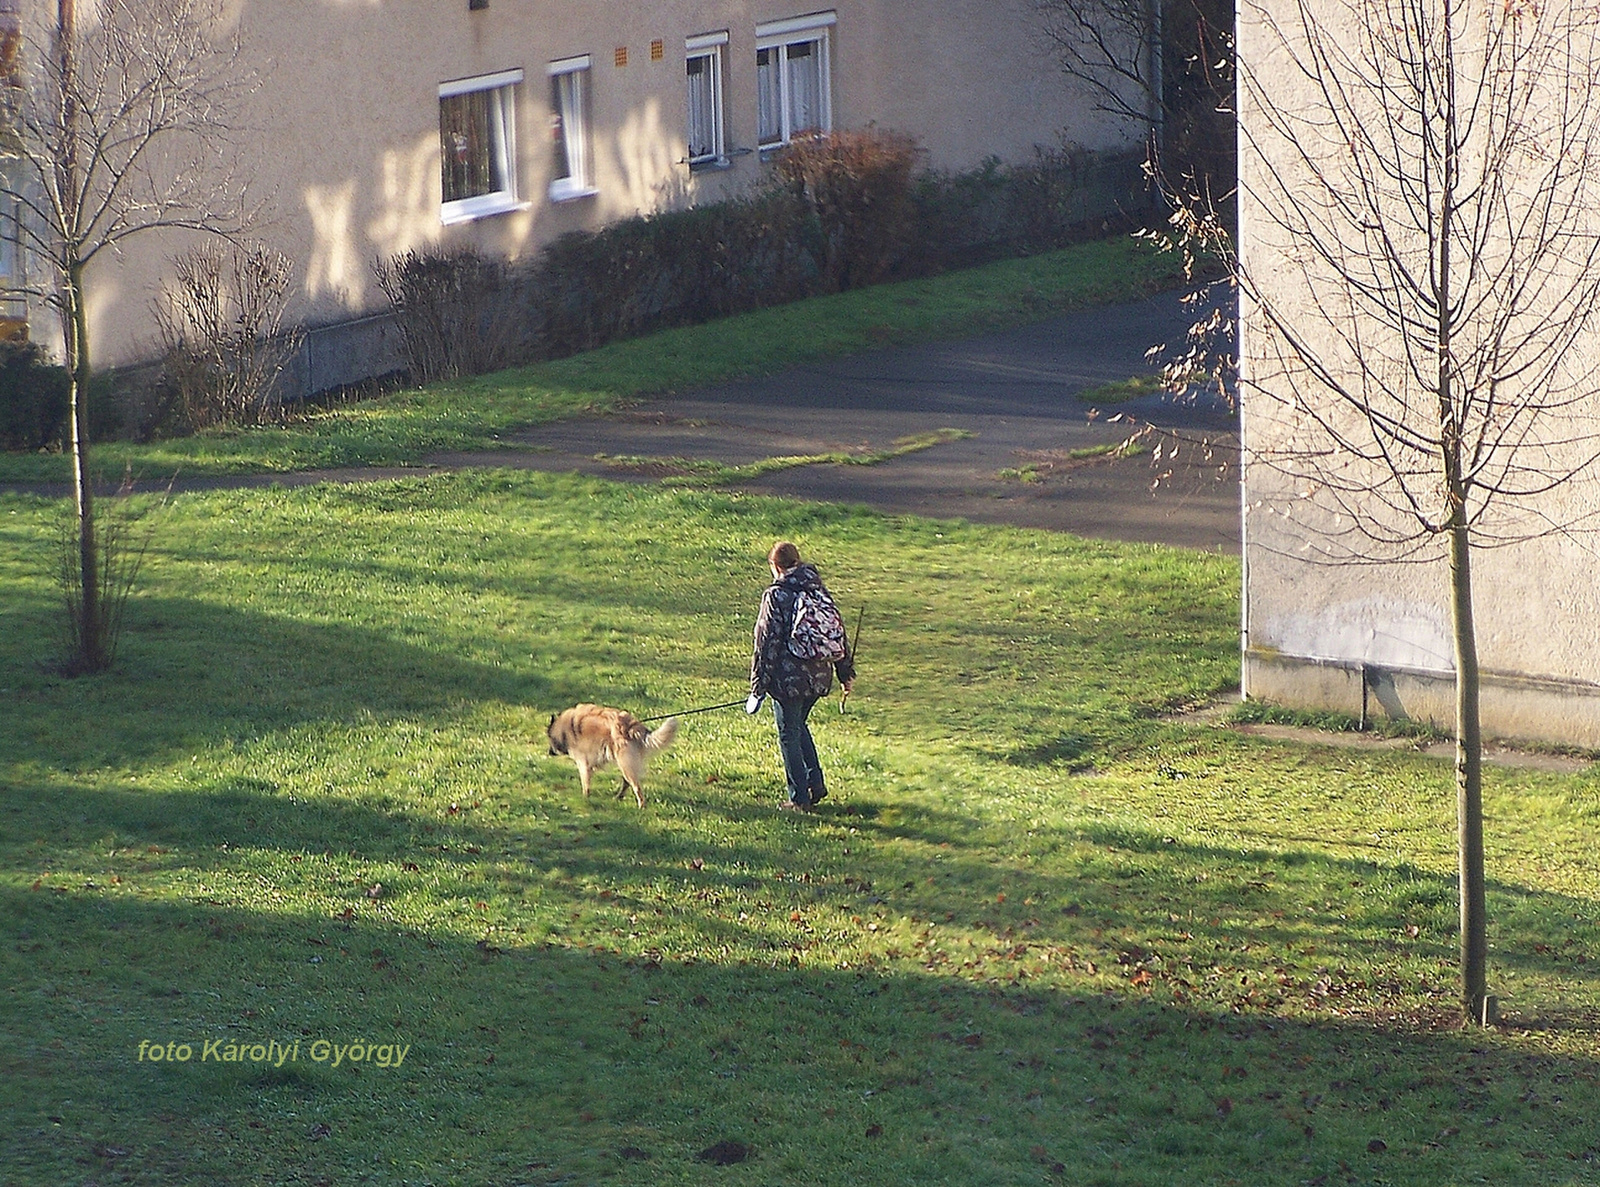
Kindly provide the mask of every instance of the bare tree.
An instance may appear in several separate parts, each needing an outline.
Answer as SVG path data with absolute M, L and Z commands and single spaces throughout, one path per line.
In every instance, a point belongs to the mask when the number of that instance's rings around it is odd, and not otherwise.
M 173 260 L 174 282 L 153 301 L 153 311 L 163 348 L 163 384 L 177 402 L 187 428 L 264 423 L 280 412 L 279 380 L 286 365 L 303 344 L 303 330 L 284 325 L 293 276 L 292 262 L 282 253 L 264 244 L 210 242 L 188 249 Z
M 1232 378 L 1235 373 L 1235 282 L 1217 264 L 1233 260 L 1237 166 L 1234 11 L 1233 0 L 1030 0 L 1045 38 L 1065 74 L 1088 89 L 1098 110 L 1147 131 L 1145 172 L 1171 212 L 1166 226 L 1139 231 L 1160 250 L 1182 255 L 1186 280 L 1195 286 L 1186 299 L 1196 317 L 1181 348 L 1167 342 L 1152 346 L 1146 357 L 1160 364 L 1162 383 L 1175 398 L 1192 400 L 1213 393 L 1223 405 L 1233 406 Z M 1233 480 L 1236 445 L 1231 435 L 1190 437 L 1147 426 L 1160 441 L 1152 450 L 1153 491 L 1170 487 L 1178 471 L 1166 463 L 1182 447 L 1220 462 L 1203 468 L 1211 481 Z
M 1334 563 L 1425 563 L 1445 569 L 1454 651 L 1462 1009 L 1469 1021 L 1483 1020 L 1487 981 L 1478 645 L 1473 612 L 1472 560 L 1481 551 L 1580 527 L 1591 499 L 1574 483 L 1600 456 L 1595 419 L 1600 382 L 1591 357 L 1600 284 L 1600 26 L 1593 7 L 1439 0 L 1257 0 L 1241 10 L 1241 288 L 1247 332 L 1241 350 L 1247 465 L 1265 467 L 1282 498 L 1271 508 L 1283 542 L 1304 559 Z
M 240 196 L 235 187 L 233 112 L 252 81 L 240 67 L 237 42 L 224 23 L 220 0 L 90 0 L 79 13 L 77 0 L 58 0 L 52 18 L 42 5 L 28 6 L 15 64 L 0 91 L 0 193 L 18 208 L 17 232 L 36 285 L 30 294 L 49 302 L 59 314 L 70 383 L 69 441 L 72 457 L 79 577 L 72 671 L 101 671 L 111 660 L 98 542 L 90 468 L 87 400 L 91 366 L 87 298 L 95 265 L 132 239 L 165 228 L 232 234 L 244 226 Z
M 1226 210 L 1232 197 L 1235 169 L 1233 5 L 1230 0 L 1032 0 L 1042 33 L 1065 74 L 1088 88 L 1097 108 L 1148 133 L 1149 164 L 1154 181 L 1173 198 Z

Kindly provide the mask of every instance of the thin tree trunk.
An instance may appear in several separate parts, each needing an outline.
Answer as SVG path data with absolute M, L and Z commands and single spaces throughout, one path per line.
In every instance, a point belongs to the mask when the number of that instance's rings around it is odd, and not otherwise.
M 79 600 L 76 627 L 78 652 L 73 665 L 81 672 L 97 672 L 109 665 L 101 629 L 101 561 L 95 524 L 93 491 L 89 468 L 88 384 L 90 375 L 87 313 L 84 301 L 84 266 L 67 243 L 63 322 L 69 384 L 69 412 L 77 534 Z M 76 0 L 58 0 L 56 52 L 59 58 L 63 144 L 56 166 L 58 184 L 63 195 L 75 195 L 78 183 L 76 154 L 78 114 L 75 97 Z
M 1481 770 L 1482 751 L 1479 706 L 1480 683 L 1471 592 L 1469 528 L 1458 522 L 1450 531 L 1451 602 L 1456 668 L 1456 780 L 1458 823 L 1461 987 L 1463 1012 L 1468 1023 L 1481 1022 L 1486 994 L 1486 911 Z
M 1450 602 L 1456 673 L 1456 775 L 1458 834 L 1461 1002 L 1467 1024 L 1481 1020 L 1486 989 L 1486 929 L 1481 782 L 1480 684 L 1471 587 L 1471 543 L 1462 460 L 1462 419 L 1453 348 L 1455 294 L 1453 289 L 1452 254 L 1459 174 L 1459 151 L 1464 135 L 1456 100 L 1455 1 L 1443 0 L 1440 28 L 1444 41 L 1440 64 L 1443 85 L 1442 174 L 1440 178 L 1435 301 L 1437 311 L 1438 409 L 1444 485 L 1450 508 L 1449 527 Z
M 75 265 L 68 270 L 67 315 L 64 320 L 69 378 L 69 416 L 77 529 L 80 596 L 77 611 L 78 654 L 74 665 L 84 672 L 98 671 L 106 667 L 105 642 L 101 634 L 100 579 L 100 559 L 95 521 L 93 491 L 89 467 L 89 425 L 87 391 L 90 374 L 87 315 L 83 300 L 82 265 Z

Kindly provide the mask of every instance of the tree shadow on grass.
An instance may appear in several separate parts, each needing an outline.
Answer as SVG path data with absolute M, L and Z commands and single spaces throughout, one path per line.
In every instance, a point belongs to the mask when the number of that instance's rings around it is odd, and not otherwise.
M 468 847 L 482 849 L 502 839 L 498 830 L 477 826 L 470 815 L 442 820 L 422 812 L 380 809 L 362 801 L 335 795 L 300 797 L 284 794 L 271 781 L 239 777 L 185 790 L 125 789 L 67 783 L 0 785 L 0 811 L 15 841 L 47 837 L 54 846 L 106 844 L 125 853 L 147 851 L 151 861 L 165 868 L 227 868 L 230 850 L 268 849 L 290 854 L 347 854 L 381 860 L 426 855 L 429 860 L 478 861 Z
M 984 826 L 975 815 L 920 804 L 913 806 L 856 795 L 846 803 L 826 802 L 805 819 L 815 823 L 812 832 L 801 837 L 816 836 L 817 826 L 853 829 L 873 834 L 879 840 L 895 838 L 936 846 L 978 845 Z M 713 816 L 730 825 L 746 825 L 754 821 L 770 820 L 780 801 L 775 797 L 770 799 L 747 803 L 705 802 L 695 806 L 703 816 Z M 801 840 L 801 853 L 805 850 L 806 842 Z
M 447 560 L 436 563 L 404 555 L 309 558 L 292 552 L 287 542 L 274 552 L 209 546 L 205 554 L 206 563 L 249 569 L 264 565 L 305 569 L 334 583 L 357 581 L 377 589 L 399 588 L 436 591 L 444 596 L 465 599 L 494 595 L 517 600 L 535 599 L 546 604 L 582 607 L 595 617 L 614 615 L 634 624 L 648 616 L 718 605 L 727 598 L 727 578 L 720 574 L 700 579 L 691 574 L 673 574 L 670 588 L 652 576 L 640 576 L 638 557 L 620 552 L 616 557 L 585 555 L 581 576 L 529 567 L 529 557 L 537 539 L 529 533 L 529 554 L 503 554 L 490 543 L 471 553 L 471 564 Z M 740 603 L 749 606 L 752 621 L 765 583 L 751 577 L 748 596 Z M 581 551 L 582 541 L 565 541 L 566 548 L 574 553 Z M 753 557 L 752 574 L 759 572 L 760 556 Z
M 575 948 L 474 944 L 469 938 L 358 922 L 348 927 L 272 911 L 13 888 L 0 891 L 7 1085 L 0 1106 L 12 1142 L 5 1169 L 30 1181 L 71 1182 L 96 1173 L 163 1182 L 345 1181 L 400 1165 L 406 1175 L 476 1184 L 607 1180 L 624 1183 L 705 1182 L 698 1153 L 721 1141 L 747 1145 L 757 1180 L 792 1182 L 996 1183 L 1058 1181 L 1089 1184 L 1344 1181 L 1351 1175 L 1396 1183 L 1565 1181 L 1593 1175 L 1599 1155 L 1590 1121 L 1600 1103 L 1600 1064 L 1487 1035 L 1403 1032 L 1330 1017 L 1309 1022 L 1230 1013 L 1090 984 L 979 983 L 921 972 L 675 962 Z M 316 1041 L 410 1048 L 400 1067 L 311 1057 Z M 300 1042 L 299 1057 L 276 1068 L 248 1057 L 249 1045 Z M 139 1042 L 191 1044 L 189 1062 L 139 1060 Z M 239 1062 L 201 1058 L 209 1040 L 246 1048 Z
M 402 796 L 403 807 L 381 794 L 288 794 L 269 778 L 239 775 L 176 790 L 30 778 L 0 788 L 0 816 L 28 870 L 39 864 L 23 846 L 35 837 L 88 852 L 153 848 L 152 869 L 236 870 L 238 849 L 324 855 L 422 870 L 384 875 L 392 890 L 445 870 L 456 881 L 482 867 L 506 868 L 545 881 L 538 893 L 595 908 L 599 891 L 628 895 L 631 887 L 678 885 L 719 900 L 742 894 L 781 899 L 799 911 L 829 910 L 887 925 L 907 918 L 949 927 L 980 965 L 1001 949 L 1081 962 L 1253 1010 L 1313 999 L 1378 1011 L 1389 1001 L 1449 1000 L 1456 896 L 1452 878 L 1404 864 L 1388 865 L 1305 850 L 1230 850 L 1112 823 L 1036 831 L 1023 850 L 1071 852 L 1041 868 L 1026 851 L 997 857 L 996 840 L 973 817 L 917 804 L 860 799 L 809 818 L 780 817 L 770 807 L 661 782 L 652 789 L 668 815 L 696 820 L 687 832 L 631 805 L 581 804 L 568 794 L 569 771 L 561 764 L 554 793 L 527 787 L 500 815 L 471 803 L 431 808 Z M 1597 924 L 1589 901 L 1498 881 L 1491 885 L 1497 969 L 1591 983 L 1600 971 L 1585 960 Z M 795 938 L 786 927 L 731 924 L 712 904 L 687 911 L 717 942 L 786 950 Z M 1379 981 L 1343 969 L 1384 968 Z M 1249 991 L 1226 988 L 1241 975 L 1252 980 Z M 1257 976 L 1269 968 L 1277 974 L 1263 989 Z M 72 856 L 95 867 L 98 856 Z
M 0 718 L 0 749 L 12 759 L 65 768 L 108 767 L 154 761 L 222 743 L 243 744 L 268 733 L 312 725 L 360 726 L 387 719 L 447 719 L 485 701 L 550 711 L 607 693 L 605 687 L 581 689 L 522 664 L 475 661 L 397 639 L 392 634 L 357 625 L 322 623 L 220 607 L 200 600 L 146 598 L 131 615 L 117 668 L 90 683 L 24 676 L 10 712 Z

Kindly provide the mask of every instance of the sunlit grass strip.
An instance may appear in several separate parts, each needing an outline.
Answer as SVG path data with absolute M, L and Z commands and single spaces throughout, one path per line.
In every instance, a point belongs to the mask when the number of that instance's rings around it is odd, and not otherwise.
M 616 469 L 664 474 L 663 483 L 672 486 L 705 488 L 738 484 L 775 472 L 815 465 L 875 465 L 973 435 L 970 431 L 948 427 L 896 439 L 888 448 L 877 450 L 834 451 L 805 455 L 782 455 L 743 464 L 728 464 L 709 459 L 597 454 L 594 459 Z
M 1058 470 L 1070 470 L 1081 464 L 1103 460 L 1112 460 L 1139 456 L 1150 452 L 1150 447 L 1140 442 L 1137 435 L 1120 442 L 1108 443 L 1062 451 L 1048 451 L 1048 456 L 1036 461 L 1030 461 L 1019 467 L 1003 468 L 996 472 L 996 477 L 1002 480 L 1012 480 L 1027 484 L 1041 483 L 1047 475 Z
M 1124 380 L 1107 383 L 1077 393 L 1074 399 L 1086 403 L 1116 403 L 1160 392 L 1165 386 L 1163 379 L 1156 375 L 1137 375 Z

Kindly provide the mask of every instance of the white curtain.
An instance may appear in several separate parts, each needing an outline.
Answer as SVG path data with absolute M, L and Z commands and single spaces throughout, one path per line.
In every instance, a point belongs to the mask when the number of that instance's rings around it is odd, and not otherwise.
M 817 41 L 806 41 L 785 46 L 789 97 L 789 137 L 805 132 L 824 130 L 822 99 L 823 95 L 822 61 L 821 44 Z
M 512 169 L 510 156 L 512 141 L 512 87 L 501 87 L 492 92 L 489 107 L 491 172 L 490 185 L 492 192 L 509 192 L 511 188 Z
M 688 95 L 688 155 L 692 161 L 720 155 L 721 147 L 718 129 L 716 61 L 714 55 L 699 55 L 687 59 Z
M 584 69 L 569 71 L 553 76 L 553 117 L 554 179 L 568 179 L 577 185 L 587 185 L 587 158 L 584 104 Z
M 781 69 L 782 47 L 758 50 L 757 72 L 759 124 L 758 143 L 763 144 L 779 143 L 785 138 L 782 117 L 782 73 Z

